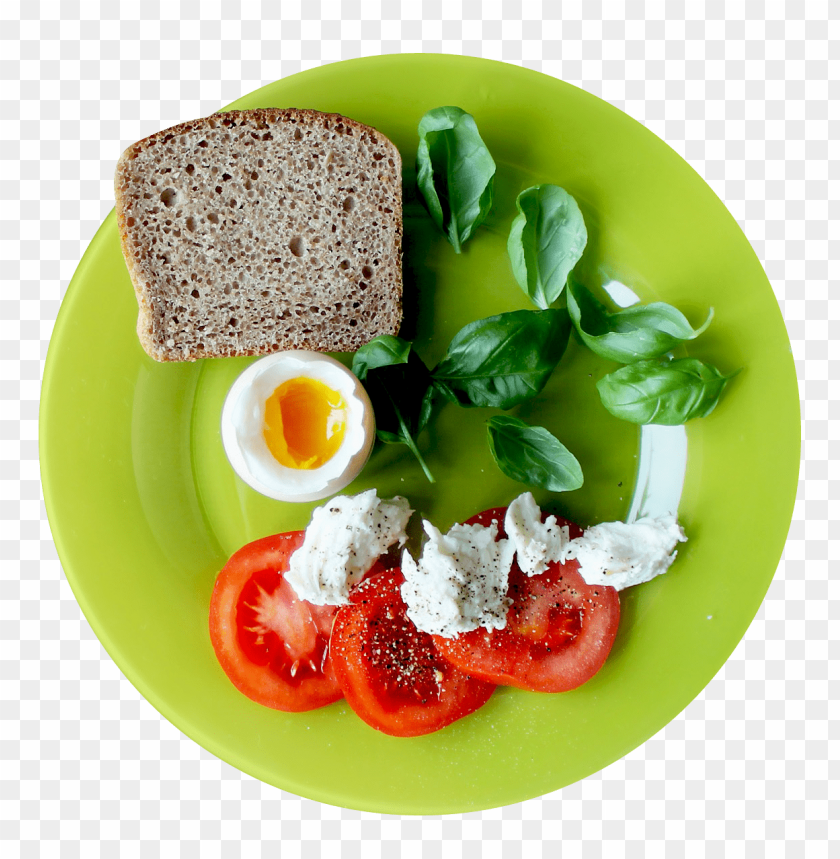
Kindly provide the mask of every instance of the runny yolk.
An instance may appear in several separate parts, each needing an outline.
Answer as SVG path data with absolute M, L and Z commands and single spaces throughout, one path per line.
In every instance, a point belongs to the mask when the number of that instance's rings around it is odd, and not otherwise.
M 289 380 L 280 385 L 266 401 L 264 429 L 264 436 L 270 452 L 281 465 L 297 469 L 311 469 L 318 468 L 332 458 L 342 444 L 346 427 L 346 405 L 340 393 L 318 380 L 306 377 L 297 377 Z

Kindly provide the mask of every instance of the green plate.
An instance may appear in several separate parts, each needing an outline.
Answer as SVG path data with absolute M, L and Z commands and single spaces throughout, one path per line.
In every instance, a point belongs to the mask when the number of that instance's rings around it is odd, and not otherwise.
M 771 287 L 746 238 L 713 192 L 666 144 L 617 109 L 572 86 L 520 67 L 455 56 L 401 55 L 353 60 L 304 72 L 244 96 L 234 107 L 296 106 L 340 112 L 380 129 L 400 147 L 409 177 L 414 165 L 417 121 L 430 107 L 455 104 L 472 113 L 498 165 L 496 204 L 485 226 L 458 257 L 433 228 L 411 191 L 406 198 L 406 335 L 414 338 L 423 357 L 434 363 L 455 331 L 477 317 L 530 306 L 509 272 L 506 240 L 518 191 L 535 182 L 559 183 L 577 197 L 591 237 L 580 271 L 591 287 L 618 279 L 645 299 L 676 303 L 696 325 L 714 305 L 715 322 L 687 351 L 728 371 L 744 367 L 711 417 L 688 424 L 688 462 L 679 515 L 690 539 L 668 575 L 622 594 L 622 619 L 616 644 L 604 669 L 580 690 L 553 696 L 500 688 L 481 711 L 434 735 L 407 740 L 382 736 L 359 721 L 343 702 L 306 714 L 284 714 L 260 707 L 236 692 L 217 665 L 207 634 L 207 610 L 215 575 L 230 553 L 249 540 L 307 524 L 312 505 L 281 504 L 259 496 L 234 476 L 221 449 L 218 418 L 226 390 L 248 360 L 212 360 L 180 365 L 157 364 L 143 353 L 135 336 L 136 302 L 120 252 L 114 214 L 106 219 L 80 264 L 60 312 L 48 354 L 41 403 L 41 466 L 52 533 L 74 594 L 105 648 L 139 691 L 183 732 L 225 761 L 275 786 L 330 804 L 388 813 L 451 813 L 500 806 L 540 795 L 586 777 L 628 753 L 672 720 L 718 672 L 753 619 L 778 564 L 792 514 L 799 460 L 798 394 L 789 342 Z M 607 415 L 593 385 L 611 367 L 573 341 L 546 391 L 519 414 L 550 428 L 580 458 L 587 482 L 582 489 L 556 498 L 537 493 L 540 503 L 586 525 L 626 516 L 638 463 L 639 431 Z M 449 405 L 421 440 L 436 485 L 426 482 L 406 448 L 378 448 L 350 493 L 375 485 L 382 495 L 404 494 L 442 529 L 486 507 L 507 503 L 523 488 L 500 475 L 483 440 L 490 410 L 463 410 Z

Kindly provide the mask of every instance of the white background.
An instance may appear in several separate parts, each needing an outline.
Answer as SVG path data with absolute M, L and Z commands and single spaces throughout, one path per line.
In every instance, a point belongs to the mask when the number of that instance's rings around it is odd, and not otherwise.
M 3 2 L 0 23 L 0 192 L 0 395 L 0 558 L 1 734 L 0 855 L 5 856 L 281 856 L 531 857 L 840 856 L 838 772 L 838 541 L 829 524 L 838 518 L 840 441 L 838 285 L 840 33 L 836 3 L 638 2 L 316 2 Z M 183 736 L 139 696 L 104 652 L 78 609 L 56 556 L 41 495 L 37 445 L 40 378 L 55 318 L 72 273 L 100 222 L 112 207 L 114 163 L 125 146 L 169 124 L 207 114 L 265 83 L 326 62 L 390 52 L 446 52 L 502 59 L 564 79 L 617 105 L 668 142 L 706 179 L 738 220 L 766 269 L 790 333 L 802 398 L 802 468 L 793 525 L 775 580 L 743 642 L 704 693 L 656 737 L 599 774 L 556 793 L 502 809 L 443 818 L 404 818 L 343 810 L 296 797 L 242 775 Z

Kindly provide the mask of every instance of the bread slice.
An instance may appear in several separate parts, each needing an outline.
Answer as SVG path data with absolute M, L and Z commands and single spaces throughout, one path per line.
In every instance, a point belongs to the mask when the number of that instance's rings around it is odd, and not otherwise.
M 138 338 L 149 355 L 160 361 L 263 354 L 285 349 L 302 348 L 324 351 L 353 351 L 380 334 L 397 334 L 402 318 L 401 238 L 402 234 L 401 161 L 397 148 L 378 131 L 339 115 L 299 109 L 262 109 L 221 113 L 163 130 L 129 147 L 118 161 L 115 178 L 116 211 L 123 252 L 139 303 Z

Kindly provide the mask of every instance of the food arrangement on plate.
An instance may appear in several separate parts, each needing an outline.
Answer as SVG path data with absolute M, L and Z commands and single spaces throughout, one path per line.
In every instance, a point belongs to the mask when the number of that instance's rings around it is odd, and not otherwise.
M 406 455 L 434 482 L 416 441 L 442 407 L 510 409 L 538 395 L 562 358 L 572 331 L 596 355 L 625 365 L 596 382 L 601 402 L 613 416 L 638 424 L 679 425 L 712 412 L 731 377 L 708 363 L 668 353 L 707 330 L 713 313 L 695 330 L 680 311 L 662 301 L 610 311 L 574 274 L 588 240 L 584 218 L 574 198 L 558 185 L 538 184 L 519 192 L 507 246 L 513 278 L 536 307 L 475 320 L 460 330 L 431 370 L 399 332 L 402 313 L 400 154 L 381 133 L 345 117 L 308 110 L 274 109 L 223 113 L 165 130 L 129 148 L 118 165 L 115 186 L 122 247 L 139 303 L 138 334 L 146 352 L 160 362 L 262 354 L 231 387 L 220 418 L 222 440 L 232 468 L 255 491 L 287 503 L 325 499 L 306 529 L 262 538 L 236 551 L 218 577 L 210 605 L 210 635 L 217 658 L 233 684 L 256 702 L 284 711 L 306 711 L 344 698 L 368 725 L 393 736 L 415 736 L 438 730 L 483 706 L 498 684 L 545 693 L 562 693 L 589 681 L 607 659 L 619 625 L 620 591 L 666 572 L 686 537 L 673 510 L 662 516 L 580 526 L 540 511 L 528 487 L 559 493 L 581 487 L 584 471 L 574 454 L 547 429 L 501 413 L 488 419 L 487 443 L 502 473 L 524 485 L 522 493 L 444 532 L 424 519 L 425 543 L 413 546 L 406 530 L 413 511 L 407 498 L 378 499 L 375 489 L 354 496 L 338 495 L 364 468 L 375 442 L 406 445 Z M 459 255 L 492 208 L 497 167 L 472 116 L 455 106 L 428 111 L 419 121 L 416 182 L 431 219 Z M 353 353 L 351 371 L 327 355 L 327 351 Z
M 363 380 L 384 437 L 401 440 L 398 416 L 381 414 L 386 392 L 406 392 L 399 411 L 413 421 L 417 403 L 462 328 L 491 317 L 537 309 L 516 283 L 507 246 L 521 190 L 544 184 L 560 185 L 575 198 L 587 228 L 587 247 L 552 310 L 572 310 L 569 294 L 576 289 L 584 333 L 598 337 L 583 286 L 609 311 L 663 300 L 680 309 L 697 330 L 714 305 L 714 321 L 698 339 L 673 349 L 674 361 L 696 356 L 724 370 L 746 367 L 711 416 L 679 426 L 632 424 L 607 412 L 595 385 L 602 377 L 634 363 L 600 358 L 576 329 L 541 393 L 512 408 L 462 407 L 439 394 L 424 426 L 407 433 L 435 481 L 431 484 L 409 444 L 376 442 L 364 469 L 340 494 L 354 497 L 374 488 L 381 500 L 403 495 L 414 509 L 405 549 L 420 564 L 423 518 L 441 531 L 531 491 L 542 512 L 587 526 L 677 511 L 688 538 L 669 574 L 619 592 L 621 620 L 609 658 L 592 678 L 571 692 L 542 694 L 500 685 L 479 710 L 439 731 L 405 741 L 372 729 L 343 701 L 301 713 L 281 714 L 241 694 L 219 666 L 208 633 L 208 609 L 218 571 L 245 545 L 268 535 L 304 530 L 318 502 L 279 502 L 250 488 L 227 458 L 219 426 L 226 398 L 252 357 L 157 363 L 143 351 L 135 334 L 138 312 L 114 212 L 105 218 L 73 276 L 51 337 L 41 394 L 39 445 L 45 502 L 56 547 L 77 601 L 100 642 L 138 692 L 183 733 L 235 768 L 286 791 L 343 807 L 398 814 L 463 812 L 521 801 L 569 785 L 616 761 L 660 730 L 694 699 L 730 656 L 757 611 L 778 563 L 795 496 L 799 443 L 797 380 L 784 324 L 766 275 L 738 224 L 704 181 L 662 140 L 608 103 L 554 78 L 508 64 L 445 55 L 397 55 L 341 62 L 297 74 L 242 97 L 232 109 L 296 104 L 344 114 L 381 130 L 402 153 L 403 257 L 403 325 L 397 332 L 409 361 L 372 369 Z M 417 121 L 432 107 L 457 104 L 472 114 L 497 166 L 491 212 L 457 253 L 430 216 L 416 188 Z M 578 459 L 585 482 L 578 490 L 554 491 L 509 477 L 498 468 L 488 441 L 490 426 L 512 418 L 547 430 Z M 197 278 L 232 266 L 230 254 L 191 258 Z M 222 195 L 251 177 L 220 169 Z M 161 236 L 176 223 L 170 206 L 159 222 Z M 336 226 L 367 216 L 357 205 Z M 349 371 L 355 352 L 332 354 Z M 402 558 L 393 549 L 385 559 L 391 567 Z M 221 215 L 218 199 L 205 214 Z

